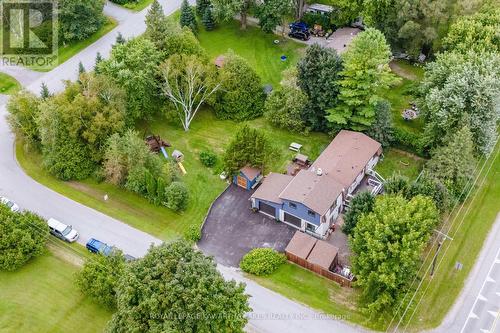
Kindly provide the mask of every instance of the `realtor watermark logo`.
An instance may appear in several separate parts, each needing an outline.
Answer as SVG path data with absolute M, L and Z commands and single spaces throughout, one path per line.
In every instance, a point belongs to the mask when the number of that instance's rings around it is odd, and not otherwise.
M 0 0 L 1 30 L 0 56 L 2 65 L 14 65 L 44 67 L 52 67 L 57 61 L 58 42 L 57 15 L 57 2 L 50 0 Z

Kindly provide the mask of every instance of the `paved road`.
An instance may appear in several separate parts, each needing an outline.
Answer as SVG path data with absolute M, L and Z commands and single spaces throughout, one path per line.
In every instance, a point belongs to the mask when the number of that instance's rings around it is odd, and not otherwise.
M 453 308 L 448 314 L 440 327 L 433 331 L 437 333 L 457 332 L 458 333 L 500 333 L 500 213 L 493 227 L 476 263 L 467 280 L 466 284 Z
M 151 243 L 160 243 L 160 240 L 96 211 L 71 200 L 39 184 L 25 174 L 16 161 L 14 151 L 14 137 L 7 124 L 5 104 L 7 97 L 0 94 L 0 193 L 9 197 L 22 207 L 36 212 L 47 218 L 52 217 L 74 226 L 81 234 L 79 242 L 83 244 L 91 237 L 95 237 L 115 246 L 134 256 L 140 256 L 144 254 Z M 226 278 L 247 283 L 247 292 L 251 295 L 250 304 L 253 309 L 247 329 L 251 332 L 278 332 L 301 333 L 307 330 L 311 333 L 320 332 L 337 332 L 348 333 L 363 332 L 363 330 L 348 325 L 339 320 L 324 318 L 318 313 L 309 308 L 294 302 L 261 286 L 250 280 L 244 279 L 238 271 L 222 266 L 218 267 Z M 138 13 L 132 13 L 108 3 L 105 10 L 107 14 L 119 19 L 118 27 L 68 61 L 42 76 L 31 78 L 32 83 L 24 82 L 29 90 L 38 93 L 42 82 L 47 84 L 51 92 L 60 91 L 63 87 L 62 80 L 76 80 L 78 63 L 81 61 L 86 68 L 93 68 L 96 53 L 100 52 L 106 58 L 119 31 L 127 38 L 139 35 L 145 30 L 144 19 L 145 11 Z M 167 15 L 180 7 L 180 0 L 168 1 L 161 1 Z

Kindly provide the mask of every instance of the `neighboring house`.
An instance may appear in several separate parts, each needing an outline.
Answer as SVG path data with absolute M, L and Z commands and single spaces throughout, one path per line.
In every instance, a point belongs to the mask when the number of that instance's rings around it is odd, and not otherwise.
M 239 186 L 248 190 L 252 189 L 261 178 L 261 172 L 259 169 L 248 166 L 246 166 L 241 169 L 240 168 L 239 174 L 234 176 L 233 179 L 233 183 Z
M 262 184 L 251 197 L 252 207 L 267 215 L 317 237 L 324 238 L 328 235 L 328 231 L 332 226 L 343 209 L 344 201 L 358 187 L 368 171 L 376 165 L 382 152 L 381 144 L 362 133 L 342 130 L 307 170 L 301 170 L 294 176 L 272 173 L 267 176 Z

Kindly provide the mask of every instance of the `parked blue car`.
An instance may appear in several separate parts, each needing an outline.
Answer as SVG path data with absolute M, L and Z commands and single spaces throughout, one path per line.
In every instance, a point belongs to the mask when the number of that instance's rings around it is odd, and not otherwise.
M 116 249 L 116 248 L 98 240 L 93 238 L 92 238 L 87 242 L 86 247 L 90 252 L 95 253 L 100 253 L 104 255 L 104 256 L 108 256 L 112 251 Z M 128 254 L 124 254 L 125 260 L 126 261 L 128 262 L 136 260 L 136 258 Z
M 92 238 L 87 242 L 86 247 L 90 252 L 95 253 L 100 253 L 106 256 L 107 256 L 113 251 L 113 247 L 108 245 L 105 243 L 93 238 Z

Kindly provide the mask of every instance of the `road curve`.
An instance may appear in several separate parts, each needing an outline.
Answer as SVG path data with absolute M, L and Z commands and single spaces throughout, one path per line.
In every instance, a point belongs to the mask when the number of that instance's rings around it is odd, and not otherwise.
M 14 138 L 7 123 L 5 104 L 8 97 L 0 94 L 0 194 L 7 196 L 19 204 L 22 208 L 31 210 L 47 218 L 52 217 L 74 226 L 81 234 L 79 242 L 83 244 L 90 238 L 94 237 L 121 249 L 126 253 L 139 257 L 145 254 L 151 243 L 159 244 L 161 240 L 129 226 L 119 221 L 67 198 L 31 179 L 18 164 L 15 157 Z M 328 318 L 310 308 L 292 301 L 259 285 L 251 280 L 246 279 L 236 270 L 219 265 L 219 269 L 226 279 L 233 279 L 247 284 L 246 291 L 251 295 L 250 302 L 253 311 L 248 314 L 250 320 L 246 331 L 264 333 L 278 332 L 301 333 L 306 331 L 310 333 L 349 333 L 364 332 L 362 328 L 354 327 L 336 318 Z M 105 8 L 105 13 L 116 18 L 119 22 L 118 27 L 64 63 L 44 75 L 30 77 L 31 83 L 24 81 L 26 88 L 35 93 L 40 93 L 41 82 L 45 82 L 52 93 L 64 89 L 63 80 L 76 80 L 79 61 L 88 69 L 93 67 L 97 51 L 107 58 L 119 31 L 126 39 L 142 34 L 145 29 L 144 19 L 147 9 L 137 14 L 108 3 Z M 166 13 L 170 14 L 180 7 L 181 0 L 160 1 Z

